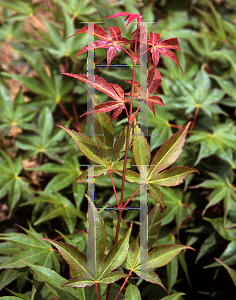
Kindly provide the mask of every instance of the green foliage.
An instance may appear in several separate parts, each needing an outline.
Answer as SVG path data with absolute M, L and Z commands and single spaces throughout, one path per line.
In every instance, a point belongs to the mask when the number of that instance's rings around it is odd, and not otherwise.
M 152 299 L 175 300 L 201 299 L 205 296 L 214 299 L 234 299 L 236 282 L 236 183 L 235 179 L 236 157 L 236 133 L 235 118 L 236 96 L 236 43 L 235 18 L 236 10 L 234 1 L 150 1 L 64 0 L 54 0 L 42 5 L 38 1 L 0 0 L 1 8 L 0 44 L 1 50 L 0 119 L 0 299 L 62 299 L 105 300 L 110 286 L 110 299 Z M 95 136 L 87 136 L 86 107 L 87 97 L 86 78 L 78 75 L 77 80 L 62 74 L 87 74 L 86 50 L 72 62 L 73 57 L 87 44 L 87 33 L 73 35 L 89 22 L 105 22 L 100 26 L 109 33 L 108 27 L 120 27 L 122 38 L 131 39 L 138 22 L 137 18 L 124 29 L 126 16 L 104 19 L 123 11 L 141 15 L 155 38 L 160 33 L 160 39 L 155 46 L 155 55 L 161 54 L 158 66 L 162 82 L 152 96 L 148 94 L 149 104 L 160 96 L 165 106 L 156 106 L 147 113 L 149 135 L 145 136 L 139 126 L 138 114 L 129 130 L 128 119 L 123 104 L 129 107 L 130 103 L 126 102 L 130 89 L 132 59 L 121 49 L 112 60 L 109 70 L 103 67 L 112 56 L 105 49 L 95 49 L 95 75 L 105 80 L 96 83 L 93 103 L 99 113 L 94 114 L 95 124 L 94 128 Z M 95 202 L 87 196 L 88 163 L 94 167 Z M 148 211 L 139 229 L 140 200 L 147 185 Z M 141 232 L 147 232 L 147 263 L 140 262 Z M 129 139 L 124 188 L 122 193 L 122 179 L 125 162 L 127 137 Z M 137 109 L 141 103 L 137 97 L 141 89 L 136 85 L 133 108 Z M 124 209 L 122 216 L 110 207 L 117 207 L 122 196 Z M 149 50 L 149 72 L 157 60 Z M 172 38 L 172 48 L 165 48 L 160 42 Z M 91 224 L 87 224 L 87 212 L 94 216 Z M 111 64 L 129 64 L 131 67 L 116 67 Z M 168 49 L 178 49 L 177 37 L 182 54 Z M 107 105 L 108 95 L 115 101 Z M 94 236 L 95 246 L 91 246 L 91 236 Z M 136 80 L 141 72 L 137 67 Z M 116 115 L 112 115 L 110 108 L 115 109 Z M 107 95 L 100 93 L 105 87 Z M 126 47 L 132 52 L 134 46 Z

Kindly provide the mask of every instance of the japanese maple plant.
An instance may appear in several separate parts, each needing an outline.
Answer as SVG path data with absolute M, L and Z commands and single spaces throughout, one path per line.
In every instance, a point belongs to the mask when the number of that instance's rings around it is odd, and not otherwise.
M 94 168 L 94 176 L 97 177 L 109 173 L 117 204 L 116 210 L 112 210 L 113 216 L 114 244 L 110 249 L 106 249 L 107 232 L 104 221 L 96 207 L 96 202 L 87 195 L 88 205 L 94 217 L 88 223 L 88 240 L 92 237 L 92 246 L 88 257 L 79 249 L 73 245 L 48 239 L 43 239 L 53 244 L 71 268 L 71 278 L 60 288 L 76 288 L 81 291 L 86 287 L 95 286 L 97 299 L 141 299 L 140 292 L 135 284 L 129 282 L 132 275 L 165 288 L 161 280 L 154 270 L 167 264 L 183 250 L 193 248 L 179 244 L 171 244 L 152 247 L 157 239 L 161 225 L 161 213 L 165 209 L 165 205 L 162 192 L 157 186 L 175 186 L 181 184 L 188 175 L 194 172 L 199 172 L 195 169 L 183 166 L 166 169 L 176 161 L 182 152 L 187 132 L 191 122 L 168 139 L 155 154 L 151 163 L 151 153 L 149 144 L 137 122 L 137 114 L 145 101 L 155 117 L 154 105 L 165 105 L 158 95 L 152 95 L 161 84 L 161 74 L 156 68 L 159 61 L 159 54 L 164 55 L 172 60 L 182 69 L 176 56 L 170 49 L 180 49 L 177 37 L 160 41 L 160 34 L 150 32 L 146 42 L 147 50 L 140 54 L 141 40 L 140 35 L 147 32 L 141 22 L 142 15 L 121 12 L 107 18 L 126 16 L 127 23 L 125 27 L 133 21 L 137 21 L 137 28 L 133 33 L 133 38 L 129 40 L 121 36 L 121 29 L 117 27 L 108 27 L 110 34 L 102 28 L 94 24 L 94 36 L 99 39 L 82 48 L 76 56 L 93 49 L 108 48 L 107 55 L 107 69 L 118 51 L 123 50 L 132 60 L 132 79 L 127 80 L 131 87 L 131 91 L 127 94 L 117 83 L 108 83 L 103 77 L 80 74 L 62 73 L 84 82 L 109 96 L 112 100 L 99 105 L 96 98 L 90 93 L 94 106 L 81 116 L 94 113 L 94 129 L 97 145 L 90 137 L 60 125 L 57 125 L 68 133 L 81 151 L 86 156 L 98 166 Z M 133 222 L 128 226 L 126 221 L 122 217 L 125 207 L 128 209 L 132 199 L 143 188 L 147 188 L 148 193 L 154 200 L 156 204 L 148 213 L 140 228 L 140 232 L 146 232 L 147 240 L 146 248 L 139 241 L 139 233 L 135 240 L 131 232 Z M 145 88 L 135 79 L 137 65 L 142 55 L 147 55 L 147 51 L 152 58 L 153 66 L 149 71 Z M 127 113 L 128 124 L 119 134 L 114 143 L 114 129 L 111 122 L 121 114 L 123 109 Z M 140 186 L 131 198 L 127 199 L 124 188 L 125 181 L 135 184 Z M 119 200 L 113 178 L 114 173 L 122 177 L 121 196 Z M 138 171 L 129 170 L 132 166 L 131 159 L 128 159 L 128 152 L 131 148 Z M 133 114 L 133 101 L 135 97 L 141 102 L 137 110 Z M 111 284 L 123 278 L 123 283 L 118 291 Z M 146 265 L 140 259 L 140 252 L 146 249 Z M 85 26 L 74 34 L 89 33 L 89 26 Z M 78 182 L 88 177 L 88 169 L 77 178 Z M 114 110 L 111 118 L 105 113 Z M 81 299 L 85 299 L 82 292 Z M 140 272 L 146 267 L 146 271 Z

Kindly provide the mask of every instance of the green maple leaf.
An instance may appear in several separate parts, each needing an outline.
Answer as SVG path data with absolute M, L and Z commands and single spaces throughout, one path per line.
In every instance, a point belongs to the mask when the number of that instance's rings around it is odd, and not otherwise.
M 58 152 L 66 151 L 67 147 L 63 146 L 57 146 L 58 142 L 64 138 L 64 132 L 57 129 L 53 130 L 53 118 L 51 113 L 48 107 L 45 107 L 41 112 L 38 118 L 37 127 L 40 134 L 36 135 L 24 136 L 17 137 L 16 144 L 20 149 L 27 151 L 24 156 L 24 158 L 28 158 L 38 154 L 43 153 L 50 158 L 59 162 L 61 162 L 61 158 L 59 157 Z
M 15 128 L 15 127 L 24 129 L 29 130 L 36 130 L 36 127 L 32 124 L 27 123 L 32 120 L 36 112 L 31 109 L 29 109 L 24 101 L 22 92 L 20 89 L 13 102 L 9 95 L 7 91 L 3 86 L 4 85 L 0 85 L 0 130 L 3 130 L 2 135 L 6 135 L 11 128 Z
M 72 101 L 68 95 L 68 91 L 70 91 L 74 85 L 72 81 L 63 82 L 63 76 L 61 75 L 57 65 L 55 64 L 49 63 L 50 75 L 46 72 L 44 68 L 42 63 L 45 59 L 40 52 L 32 51 L 25 46 L 15 43 L 11 43 L 12 48 L 20 53 L 27 61 L 37 73 L 39 78 L 31 78 L 25 75 L 18 75 L 12 74 L 5 72 L 1 72 L 2 75 L 7 77 L 16 79 L 26 86 L 38 96 L 37 100 L 32 104 L 38 108 L 42 108 L 46 105 L 54 109 L 61 100 L 66 101 Z
M 67 288 L 61 288 L 61 287 L 67 280 L 61 276 L 56 272 L 47 267 L 32 264 L 22 259 L 21 263 L 25 265 L 30 267 L 40 279 L 40 280 L 44 282 L 50 291 L 59 299 L 65 299 L 72 300 L 83 299 L 83 300 L 87 299 L 84 295 L 84 290 L 82 289 L 76 289 L 78 290 Z
M 188 175 L 194 172 L 199 172 L 195 168 L 183 167 L 176 167 L 166 170 L 165 169 L 175 162 L 181 154 L 188 128 L 190 125 L 190 121 L 183 129 L 179 131 L 166 141 L 156 153 L 149 168 L 148 168 L 151 158 L 151 154 L 149 144 L 137 124 L 134 129 L 133 148 L 134 159 L 140 174 L 130 170 L 126 170 L 125 178 L 127 181 L 139 184 L 147 184 L 149 193 L 156 202 L 161 204 L 164 209 L 164 204 L 163 195 L 157 185 L 164 186 L 175 186 L 181 184 Z M 122 176 L 122 172 L 114 170 L 114 172 Z
M 120 132 L 114 144 L 114 129 L 109 117 L 106 113 L 95 113 L 95 135 L 97 144 L 90 138 L 79 132 L 70 129 L 60 125 L 56 125 L 66 131 L 71 137 L 80 150 L 85 155 L 91 160 L 99 165 L 94 170 L 94 175 L 95 177 L 99 176 L 103 174 L 104 176 L 110 171 L 119 170 L 123 170 L 124 160 L 120 159 L 125 155 L 125 151 L 127 136 L 128 126 Z M 80 180 L 88 177 L 88 170 L 85 170 L 76 180 Z M 127 166 L 131 168 L 131 161 L 129 158 L 127 161 Z M 130 149 L 132 140 L 130 137 L 129 147 Z M 130 136 L 132 133 L 130 131 Z
M 196 165 L 200 162 L 202 158 L 208 157 L 211 155 L 216 155 L 222 159 L 228 162 L 231 166 L 235 166 L 233 159 L 233 154 L 232 150 L 236 151 L 236 142 L 235 144 L 236 136 L 233 131 L 234 125 L 232 122 L 231 124 L 220 124 L 215 126 L 212 133 L 205 131 L 194 131 L 192 136 L 188 139 L 188 143 L 192 142 L 193 143 L 200 144 L 200 148 L 197 159 L 194 165 Z
M 90 207 L 89 209 L 92 209 L 93 217 L 89 224 L 88 241 L 90 238 L 90 244 L 88 244 L 89 255 L 89 259 L 77 248 L 72 245 L 60 242 L 56 242 L 48 239 L 43 239 L 56 247 L 60 253 L 67 262 L 80 276 L 74 277 L 67 282 L 61 287 L 75 287 L 79 288 L 94 285 L 95 283 L 108 284 L 113 283 L 121 278 L 125 277 L 128 275 L 120 271 L 113 271 L 116 269 L 122 264 L 125 259 L 128 252 L 129 244 L 129 239 L 131 231 L 131 226 L 123 237 L 119 240 L 117 244 L 113 246 L 106 256 L 105 253 L 107 233 L 104 222 L 100 214 L 89 197 L 87 196 Z
M 160 204 L 156 204 L 156 205 L 148 214 L 148 216 L 140 226 L 140 232 L 145 232 L 146 225 L 148 218 L 147 236 L 148 244 L 147 251 L 148 249 L 147 258 L 146 272 L 140 274 L 140 269 L 144 267 L 144 263 L 140 263 L 140 248 L 146 245 L 139 245 L 139 235 L 136 237 L 136 242 L 131 234 L 130 239 L 130 246 L 129 251 L 127 257 L 125 261 L 122 265 L 122 267 L 128 270 L 131 270 L 139 276 L 140 276 L 145 280 L 152 283 L 157 284 L 161 286 L 165 289 L 164 285 L 159 277 L 152 269 L 158 268 L 168 264 L 170 262 L 184 249 L 194 249 L 188 246 L 180 245 L 175 244 L 163 245 L 156 247 L 151 250 L 152 247 L 158 237 L 161 225 L 161 211 Z M 126 224 L 122 219 L 121 224 L 121 231 L 125 232 L 128 229 Z M 116 226 L 116 221 L 115 219 L 114 226 Z
M 2 198 L 6 195 L 8 195 L 8 200 L 10 209 L 9 213 L 9 217 L 11 217 L 13 210 L 22 196 L 29 198 L 33 196 L 32 190 L 30 189 L 28 184 L 23 177 L 19 176 L 22 170 L 22 158 L 23 157 L 19 156 L 14 163 L 11 158 L 4 152 L 0 148 L 0 198 Z
M 34 198 L 32 201 L 28 201 L 25 205 L 33 204 L 38 203 L 47 203 L 49 204 L 44 211 L 40 217 L 34 223 L 35 226 L 41 223 L 52 219 L 61 216 L 66 224 L 69 231 L 72 234 L 74 230 L 76 223 L 77 217 L 79 217 L 84 220 L 86 220 L 86 214 L 82 213 L 79 208 L 76 208 L 69 199 L 63 196 L 59 193 L 57 193 L 51 194 L 53 193 L 46 191 L 42 191 L 44 192 L 38 192 L 39 196 Z
M 8 255 L 13 254 L 10 258 L 7 256 L 4 262 L 1 264 L 0 269 L 22 268 L 26 266 L 20 261 L 23 260 L 28 263 L 37 264 L 52 269 L 52 268 L 59 272 L 60 272 L 59 256 L 51 247 L 48 243 L 42 240 L 42 236 L 38 233 L 29 225 L 29 230 L 23 228 L 19 226 L 21 228 L 27 233 L 25 234 L 19 233 L 13 232 L 15 233 L 0 234 L 0 240 L 8 242 L 4 244 L 4 247 L 1 247 L 1 253 L 4 253 Z
M 197 188 L 202 187 L 212 189 L 214 190 L 209 194 L 208 198 L 207 196 L 209 202 L 205 208 L 203 212 L 203 216 L 204 215 L 207 209 L 223 200 L 224 202 L 224 227 L 226 223 L 226 219 L 229 212 L 232 208 L 233 202 L 236 201 L 235 187 L 232 185 L 233 181 L 233 178 L 229 179 L 230 178 L 226 177 L 223 178 L 216 174 L 209 172 L 208 173 L 213 179 L 206 180 L 199 184 L 191 188 Z
M 178 85 L 180 94 L 177 98 L 177 103 L 181 104 L 181 108 L 185 108 L 185 113 L 189 115 L 190 114 L 197 109 L 197 110 L 202 109 L 204 113 L 210 117 L 212 117 L 212 114 L 217 114 L 222 113 L 220 114 L 228 115 L 217 105 L 223 97 L 225 93 L 223 90 L 215 88 L 211 88 L 211 84 L 210 79 L 207 73 L 202 68 L 196 76 L 194 81 L 194 85 L 180 80 Z
M 64 155 L 62 159 L 64 161 L 60 164 L 56 163 L 50 163 L 44 164 L 38 167 L 32 168 L 30 168 L 26 169 L 30 171 L 34 170 L 43 172 L 54 173 L 58 173 L 47 185 L 45 189 L 45 192 L 56 192 L 61 190 L 71 184 L 82 172 L 80 169 L 79 162 L 77 156 L 75 155 L 70 151 Z

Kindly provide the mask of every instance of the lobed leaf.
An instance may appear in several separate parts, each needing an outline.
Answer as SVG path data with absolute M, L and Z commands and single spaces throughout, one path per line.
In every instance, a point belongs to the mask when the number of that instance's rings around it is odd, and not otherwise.
M 88 158 L 97 163 L 100 164 L 102 163 L 102 155 L 99 149 L 92 139 L 88 137 L 83 134 L 70 129 L 65 127 L 61 125 L 56 125 L 64 130 L 70 135 L 77 146 L 79 147 L 80 151 L 84 153 Z
M 69 244 L 60 242 L 52 241 L 49 239 L 44 238 L 43 240 L 48 242 L 55 246 L 63 257 L 68 263 L 77 273 L 81 274 L 85 277 L 93 279 L 93 278 L 87 270 L 87 258 L 80 250 Z
M 170 139 L 167 140 L 157 152 L 153 159 L 150 167 L 148 171 L 148 176 L 149 180 L 152 180 L 152 175 L 156 174 L 165 169 L 175 162 L 178 158 L 181 155 L 185 140 L 186 134 L 191 122 L 189 122 L 184 128 L 173 135 L 172 135 Z

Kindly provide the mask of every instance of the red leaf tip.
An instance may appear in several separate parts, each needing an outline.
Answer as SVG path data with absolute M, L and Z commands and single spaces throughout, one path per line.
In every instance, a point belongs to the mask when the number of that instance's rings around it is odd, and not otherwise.
M 117 17 L 123 16 L 127 16 L 125 20 L 124 21 L 128 20 L 128 22 L 125 27 L 126 28 L 128 24 L 130 24 L 133 20 L 137 19 L 138 24 L 139 26 L 142 18 L 142 15 L 131 13 L 120 12 L 118 13 L 117 13 L 114 15 L 107 17 L 106 19 Z

